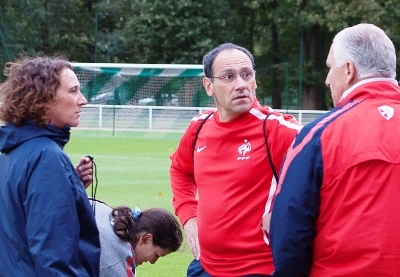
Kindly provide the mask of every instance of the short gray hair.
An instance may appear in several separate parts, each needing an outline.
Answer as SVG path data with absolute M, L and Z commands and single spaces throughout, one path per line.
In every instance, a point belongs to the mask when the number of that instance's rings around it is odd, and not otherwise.
M 372 24 L 363 23 L 351 27 L 345 28 L 336 35 L 333 41 L 334 45 L 333 54 L 337 67 L 342 67 L 347 60 L 353 62 L 357 70 L 357 76 L 362 79 L 375 77 L 394 78 L 396 77 L 396 53 L 393 43 L 383 30 Z

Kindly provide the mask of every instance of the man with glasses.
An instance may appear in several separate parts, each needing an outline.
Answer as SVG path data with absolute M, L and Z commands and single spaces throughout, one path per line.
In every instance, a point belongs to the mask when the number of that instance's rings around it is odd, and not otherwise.
M 278 113 L 268 107 L 261 107 L 255 96 L 256 84 L 253 58 L 249 51 L 242 47 L 228 43 L 219 46 L 205 55 L 203 61 L 205 75 L 203 82 L 207 95 L 214 98 L 217 110 L 205 112 L 193 118 L 178 147 L 171 157 L 172 161 L 170 171 L 174 209 L 184 228 L 190 248 L 195 258 L 188 268 L 188 276 L 270 276 L 273 270 L 272 256 L 269 244 L 261 226 L 263 215 L 270 210 L 271 200 L 276 188 L 278 174 L 286 152 L 301 126 L 292 116 Z

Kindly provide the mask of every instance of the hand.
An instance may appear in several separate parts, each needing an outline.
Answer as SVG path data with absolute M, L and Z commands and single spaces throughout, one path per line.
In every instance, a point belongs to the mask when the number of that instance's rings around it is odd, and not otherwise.
M 269 234 L 270 227 L 271 213 L 269 213 L 265 215 L 262 220 L 262 228 L 265 233 Z
M 76 167 L 75 169 L 77 174 L 81 180 L 84 185 L 85 189 L 93 182 L 93 178 L 92 174 L 93 170 L 93 163 L 89 157 L 82 157 L 79 163 Z
M 187 240 L 189 244 L 190 248 L 191 251 L 195 259 L 198 260 L 200 259 L 200 249 L 198 237 L 198 230 L 197 219 L 198 218 L 194 217 L 188 220 L 183 227 L 186 234 Z

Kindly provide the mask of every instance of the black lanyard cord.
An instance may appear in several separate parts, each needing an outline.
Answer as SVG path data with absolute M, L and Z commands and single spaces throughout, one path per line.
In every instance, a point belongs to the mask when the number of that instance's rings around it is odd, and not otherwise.
M 94 158 L 91 156 L 87 156 L 92 162 L 93 166 L 92 167 L 92 179 L 91 194 L 91 198 L 94 200 L 96 199 L 97 188 L 98 184 L 97 171 L 97 166 L 95 162 L 94 163 Z M 95 214 L 95 206 L 94 204 L 95 202 L 96 201 L 92 201 L 92 207 Z

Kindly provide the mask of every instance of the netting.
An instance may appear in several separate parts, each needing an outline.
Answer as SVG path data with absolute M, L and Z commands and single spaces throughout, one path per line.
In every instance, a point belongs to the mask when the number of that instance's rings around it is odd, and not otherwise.
M 207 107 L 214 107 L 213 99 L 206 95 L 202 82 L 204 76 L 202 65 L 183 65 L 115 64 L 99 64 L 71 63 L 76 73 L 81 84 L 81 90 L 90 104 L 122 105 L 157 106 Z

